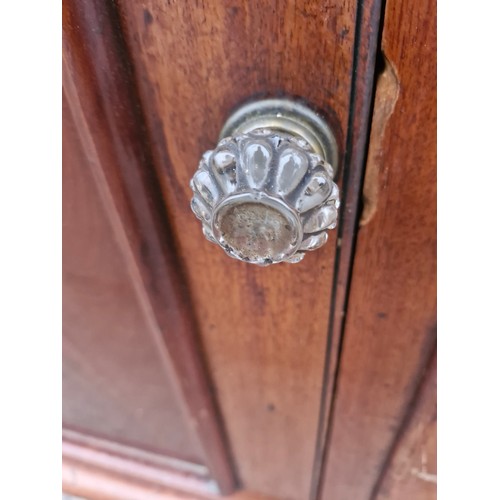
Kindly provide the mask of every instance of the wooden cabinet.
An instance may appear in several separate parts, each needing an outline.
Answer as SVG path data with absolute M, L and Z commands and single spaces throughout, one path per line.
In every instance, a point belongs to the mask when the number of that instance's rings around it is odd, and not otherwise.
M 63 362 L 63 490 L 90 498 L 136 499 L 161 498 L 209 498 L 225 495 L 235 499 L 346 500 L 435 498 L 435 232 L 436 228 L 435 131 L 435 4 L 431 1 L 389 1 L 367 0 L 276 2 L 212 1 L 208 2 L 64 0 L 63 7 L 63 277 L 64 305 Z M 203 152 L 215 145 L 220 128 L 231 111 L 243 102 L 273 95 L 304 100 L 327 120 L 338 139 L 341 159 L 338 181 L 342 195 L 341 221 L 326 245 L 295 265 L 254 266 L 231 259 L 204 238 L 190 207 L 189 181 Z

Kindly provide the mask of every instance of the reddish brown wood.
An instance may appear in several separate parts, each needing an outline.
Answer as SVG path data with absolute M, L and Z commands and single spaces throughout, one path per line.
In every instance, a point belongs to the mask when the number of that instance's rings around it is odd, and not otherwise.
M 111 227 L 123 253 L 128 271 L 131 275 L 138 301 L 147 319 L 158 351 L 187 407 L 190 417 L 187 423 L 192 428 L 200 442 L 209 468 L 223 492 L 233 489 L 234 481 L 222 428 L 218 419 L 207 375 L 204 369 L 196 337 L 196 327 L 179 260 L 173 247 L 162 198 L 159 191 L 142 114 L 136 91 L 134 77 L 112 2 L 88 1 L 83 2 L 68 0 L 63 4 L 63 74 L 64 90 L 96 185 L 111 222 Z
M 370 112 L 380 0 L 213 2 L 67 0 L 64 5 L 64 88 L 97 196 L 87 217 L 100 223 L 99 243 L 90 245 L 90 239 L 74 246 L 85 255 L 85 245 L 100 247 L 106 236 L 114 242 L 109 254 L 120 253 L 120 259 L 102 266 L 110 273 L 114 265 L 129 274 L 130 307 L 121 304 L 119 310 L 137 308 L 145 326 L 126 323 L 131 332 L 150 335 L 166 376 L 163 397 L 172 392 L 171 403 L 161 405 L 171 416 L 137 428 L 133 444 L 152 449 L 156 427 L 172 425 L 160 449 L 206 465 L 211 473 L 87 435 L 76 443 L 74 434 L 65 439 L 65 471 L 68 491 L 104 498 L 154 498 L 160 490 L 168 498 L 182 498 L 171 487 L 206 493 L 214 476 L 225 493 L 234 487 L 230 447 L 243 487 L 291 500 L 316 499 L 323 474 L 322 499 L 365 500 L 378 491 L 405 491 L 390 479 L 392 464 L 398 464 L 401 445 L 395 443 L 435 339 L 435 90 L 433 86 L 435 39 L 428 9 L 435 4 L 403 0 L 403 6 L 388 0 L 383 44 L 388 68 L 379 79 L 364 193 L 366 210 L 358 243 L 350 298 L 350 307 L 342 337 Z M 202 152 L 214 145 L 221 125 L 231 109 L 248 99 L 276 94 L 301 97 L 325 115 L 337 134 L 345 165 L 340 178 L 344 198 L 338 240 L 309 255 L 299 266 L 278 265 L 263 269 L 230 260 L 216 247 L 206 242 L 189 208 L 189 181 Z M 231 446 L 226 441 L 202 358 L 206 357 Z M 138 399 L 125 378 L 119 381 L 117 391 L 132 407 Z M 109 422 L 94 422 L 90 427 L 118 441 L 123 431 L 115 432 Z M 93 356 L 79 345 L 77 351 L 86 361 L 69 364 L 73 374 Z M 94 200 L 89 181 L 79 177 L 85 200 Z M 94 402 L 100 390 L 81 396 Z M 93 420 L 73 410 L 73 419 Z M 92 377 L 76 377 L 83 387 Z M 81 479 L 78 487 L 70 480 L 79 474 Z
M 63 327 L 62 417 L 64 425 L 141 447 L 184 457 L 198 463 L 204 463 L 204 455 L 187 422 L 188 418 L 170 377 L 164 366 L 150 331 L 151 327 L 138 302 L 122 250 L 113 236 L 113 231 L 91 175 L 91 168 L 81 147 L 75 126 L 64 98 L 63 105 L 64 140 L 63 145 Z
M 408 421 L 404 423 L 391 452 L 384 472 L 375 490 L 374 499 L 379 500 L 397 500 L 401 499 L 424 500 L 432 500 L 437 498 L 436 485 L 437 481 L 436 432 L 437 428 L 436 423 L 437 410 L 436 406 L 436 357 L 434 356 L 413 404 L 410 405 Z
M 375 132 L 384 133 L 383 138 L 373 136 L 370 142 L 380 149 L 371 159 L 368 169 L 375 169 L 376 174 L 366 178 L 378 183 L 378 190 L 366 189 L 364 194 L 378 193 L 376 201 L 372 199 L 370 220 L 359 230 L 332 421 L 332 429 L 322 497 L 328 499 L 366 500 L 372 493 L 427 362 L 435 341 L 436 301 L 436 63 L 435 1 L 402 1 L 388 0 L 381 48 L 398 81 L 395 89 L 399 94 L 385 127 L 375 127 Z
M 356 15 L 356 31 L 352 77 L 352 86 L 346 148 L 344 180 L 345 186 L 343 191 L 341 215 L 338 230 L 336 264 L 334 274 L 328 341 L 326 351 L 320 414 L 317 435 L 317 441 L 310 498 L 314 500 L 318 497 L 322 479 L 333 400 L 340 352 L 339 348 L 344 324 L 351 273 L 353 252 L 357 230 L 357 223 L 359 215 L 359 200 L 366 158 L 366 144 L 369 130 L 372 104 L 372 91 L 374 84 L 375 67 L 382 1 L 377 0 L 359 0 Z
M 327 348 L 336 244 L 335 237 L 322 249 L 310 255 L 298 266 L 279 265 L 263 269 L 229 260 L 222 251 L 204 240 L 199 225 L 189 209 L 189 181 L 204 150 L 214 147 L 221 126 L 231 110 L 244 101 L 261 96 L 278 95 L 298 96 L 325 114 L 338 136 L 341 152 L 345 153 L 353 70 L 356 1 L 297 2 L 233 1 L 190 2 L 147 0 L 135 1 L 121 0 L 118 4 L 129 47 L 138 71 L 138 84 L 147 124 L 153 138 L 153 151 L 178 248 L 185 265 L 206 353 L 243 486 L 290 499 L 304 500 L 309 494 L 316 451 L 315 446 L 321 402 L 325 352 Z M 360 61 L 356 75 L 356 113 L 363 113 L 363 120 L 354 122 L 356 150 L 361 152 L 367 116 L 365 100 L 370 103 L 370 61 Z M 371 40 L 364 49 L 373 50 L 376 30 L 375 2 L 365 2 L 372 31 L 362 31 Z M 363 158 L 356 152 L 351 180 L 358 183 Z M 347 272 L 350 248 L 346 245 L 343 273 Z M 355 205 L 355 191 L 349 191 L 350 207 Z M 330 369 L 333 373 L 336 360 L 334 355 Z M 345 236 L 353 231 L 351 222 Z

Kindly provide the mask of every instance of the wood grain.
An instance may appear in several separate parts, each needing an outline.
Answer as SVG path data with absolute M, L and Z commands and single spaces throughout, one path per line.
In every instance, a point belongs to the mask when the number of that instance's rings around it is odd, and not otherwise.
M 324 471 L 322 498 L 364 500 L 378 491 L 382 472 L 392 460 L 395 441 L 434 343 L 435 299 L 435 90 L 433 86 L 435 45 L 432 3 L 405 0 L 402 7 L 389 0 L 382 46 L 389 66 L 394 69 L 397 93 L 388 112 L 375 112 L 382 122 L 373 127 L 364 196 L 370 211 L 359 235 L 345 333 L 342 338 L 368 127 L 380 6 L 379 0 L 312 2 L 246 2 L 240 1 L 186 2 L 153 0 L 79 3 L 67 0 L 64 7 L 65 90 L 89 165 L 151 335 L 188 425 L 194 438 L 191 456 L 198 452 L 225 493 L 235 486 L 229 456 L 233 455 L 243 487 L 293 500 L 317 497 L 317 486 Z M 189 180 L 203 151 L 215 145 L 218 132 L 229 111 L 248 99 L 273 95 L 299 97 L 324 114 L 337 134 L 343 158 L 341 177 L 343 204 L 338 240 L 311 254 L 298 266 L 279 265 L 263 269 L 230 260 L 202 237 L 200 227 L 189 209 Z M 228 446 L 202 358 L 206 357 L 229 439 Z M 386 103 L 379 84 L 376 106 Z M 155 478 L 156 488 L 162 488 L 160 475 Z M 321 465 L 329 443 L 326 467 Z M 147 477 L 132 469 L 140 481 Z M 415 77 L 415 62 L 422 71 Z
M 436 486 L 437 482 L 437 468 L 436 439 L 437 435 L 436 374 L 436 356 L 434 356 L 413 404 L 411 405 L 408 416 L 408 421 L 404 423 L 391 452 L 385 470 L 376 487 L 374 496 L 375 500 L 397 500 L 401 499 L 424 500 L 433 500 L 437 498 Z
M 82 147 L 65 99 L 63 101 L 63 319 L 62 419 L 65 427 L 76 428 L 122 442 L 203 463 L 204 457 L 199 444 L 193 437 L 170 377 L 165 372 L 157 348 L 150 335 L 148 323 L 138 303 L 122 252 L 113 235 L 113 231 L 91 175 L 91 170 Z
M 353 272 L 332 421 L 332 428 L 322 494 L 323 499 L 367 500 L 371 495 L 435 343 L 436 301 L 436 31 L 435 23 L 436 6 L 434 1 L 388 0 L 386 9 L 381 49 L 398 78 L 399 95 L 386 126 L 375 128 L 383 131 L 384 138 L 371 138 L 381 149 L 379 154 L 370 156 L 378 161 L 366 167 L 377 169 L 377 175 L 369 177 L 378 183 L 376 206 L 368 223 L 359 230 L 354 260 Z
M 115 9 L 114 3 L 90 0 L 85 2 L 66 0 L 63 5 L 63 78 L 64 90 L 97 188 L 108 215 L 114 235 L 120 245 L 128 271 L 132 278 L 137 299 L 149 324 L 152 339 L 161 358 L 165 369 L 185 407 L 186 421 L 202 448 L 206 464 L 223 493 L 234 488 L 234 477 L 218 412 L 211 394 L 211 388 L 198 347 L 195 323 L 180 264 L 171 239 L 171 234 L 149 149 L 149 141 L 135 85 L 134 72 L 124 44 Z
M 338 368 L 352 266 L 353 252 L 357 234 L 357 222 L 359 217 L 360 199 L 366 156 L 366 146 L 370 124 L 373 91 L 382 2 L 378 0 L 360 0 L 357 5 L 354 56 L 352 74 L 352 85 L 346 146 L 344 180 L 341 215 L 338 228 L 336 261 L 330 313 L 329 333 L 327 343 L 323 378 L 321 407 L 318 426 L 315 459 L 310 494 L 310 499 L 316 499 L 320 493 L 328 444 L 328 440 Z
M 315 454 L 315 442 L 319 417 L 336 245 L 334 234 L 326 246 L 310 255 L 298 266 L 282 265 L 260 268 L 231 260 L 219 249 L 205 241 L 199 224 L 190 211 L 189 181 L 203 152 L 215 145 L 221 127 L 231 110 L 245 101 L 259 97 L 283 95 L 302 98 L 325 115 L 337 134 L 343 156 L 351 92 L 356 5 L 354 0 L 315 2 L 224 1 L 196 2 L 145 0 L 138 1 L 120 0 L 118 4 L 128 44 L 137 69 L 139 90 L 148 128 L 153 139 L 152 145 L 178 253 L 182 256 L 206 354 L 242 484 L 247 488 L 289 499 L 303 500 L 309 493 Z

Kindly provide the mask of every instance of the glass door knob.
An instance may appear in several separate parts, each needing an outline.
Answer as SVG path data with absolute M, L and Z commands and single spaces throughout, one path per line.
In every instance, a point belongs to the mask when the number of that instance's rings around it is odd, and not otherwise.
M 338 163 L 338 152 L 335 138 L 325 121 L 305 105 L 286 99 L 267 99 L 244 105 L 232 114 L 223 127 L 217 147 L 204 153 L 190 184 L 193 194 L 191 205 L 193 212 L 201 220 L 203 232 L 207 239 L 221 247 L 229 256 L 252 264 L 265 265 L 282 262 L 295 263 L 301 261 L 306 252 L 317 249 L 326 243 L 328 236 L 327 230 L 335 228 L 340 204 L 338 187 L 334 181 Z

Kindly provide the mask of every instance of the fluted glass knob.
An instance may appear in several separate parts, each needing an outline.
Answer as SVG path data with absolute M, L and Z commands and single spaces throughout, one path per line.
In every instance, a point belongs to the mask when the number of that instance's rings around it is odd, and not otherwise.
M 340 202 L 338 186 L 333 182 L 338 155 L 335 140 L 325 122 L 305 106 L 288 100 L 265 100 L 245 106 L 231 116 L 222 131 L 223 138 L 214 149 L 204 154 L 190 184 L 194 194 L 191 204 L 192 210 L 202 223 L 203 232 L 207 239 L 221 246 L 229 256 L 250 263 L 265 265 L 282 262 L 297 263 L 304 257 L 305 252 L 319 248 L 326 243 L 328 236 L 327 230 L 336 226 Z

